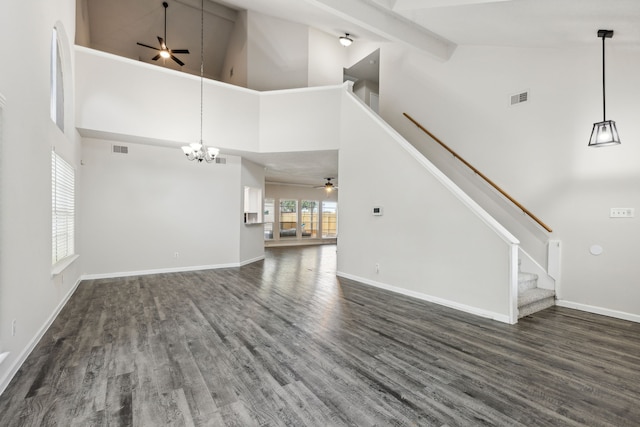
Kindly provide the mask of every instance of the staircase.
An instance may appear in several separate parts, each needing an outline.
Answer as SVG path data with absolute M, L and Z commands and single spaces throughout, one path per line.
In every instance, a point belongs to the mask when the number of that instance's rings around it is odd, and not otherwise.
M 537 285 L 538 275 L 519 271 L 518 276 L 518 318 L 521 318 L 555 305 L 555 291 L 546 289 L 538 288 Z

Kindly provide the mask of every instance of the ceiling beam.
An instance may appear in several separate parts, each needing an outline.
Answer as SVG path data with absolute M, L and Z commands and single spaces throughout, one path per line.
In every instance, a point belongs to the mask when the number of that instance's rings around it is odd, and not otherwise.
M 404 44 L 422 51 L 444 62 L 450 58 L 457 46 L 456 44 L 427 30 L 391 11 L 376 5 L 358 0 L 304 0 L 309 3 L 388 40 Z
M 471 5 L 487 3 L 494 3 L 508 1 L 513 1 L 511 0 L 395 0 L 391 9 L 397 11 L 417 10 L 440 7 L 460 6 L 465 5 Z

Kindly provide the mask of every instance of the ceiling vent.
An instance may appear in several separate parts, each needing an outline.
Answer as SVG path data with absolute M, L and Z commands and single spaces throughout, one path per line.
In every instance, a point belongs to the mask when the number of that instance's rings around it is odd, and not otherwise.
M 128 154 L 128 147 L 126 146 L 113 145 L 112 148 L 113 146 L 112 152 L 115 153 L 124 154 Z
M 529 94 L 528 90 L 517 94 L 511 95 L 510 100 L 510 105 L 512 106 L 527 102 L 529 101 Z
M 215 163 L 218 164 L 226 164 L 226 158 L 216 157 L 215 159 Z

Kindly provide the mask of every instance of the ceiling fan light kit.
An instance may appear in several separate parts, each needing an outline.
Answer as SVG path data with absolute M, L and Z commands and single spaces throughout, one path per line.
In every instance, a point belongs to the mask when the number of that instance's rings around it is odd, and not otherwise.
M 164 1 L 162 4 L 164 8 L 164 37 L 157 36 L 160 48 L 158 48 L 145 44 L 138 42 L 137 44 L 141 46 L 156 50 L 158 51 L 158 54 L 151 59 L 156 61 L 160 58 L 171 59 L 182 67 L 185 63 L 178 58 L 173 54 L 189 54 L 189 49 L 169 49 L 166 43 L 167 37 L 166 35 L 167 31 L 167 13 L 168 3 Z
M 339 41 L 342 46 L 346 47 L 350 46 L 353 42 L 353 39 L 351 38 L 349 33 L 345 33 L 345 35 L 340 37 L 339 36 Z
M 606 103 L 605 80 L 605 38 L 613 38 L 614 30 L 604 30 L 600 29 L 597 34 L 599 38 L 602 38 L 602 77 L 603 99 L 603 121 L 594 123 L 590 139 L 588 145 L 590 147 L 602 147 L 622 144 L 614 121 L 606 119 Z

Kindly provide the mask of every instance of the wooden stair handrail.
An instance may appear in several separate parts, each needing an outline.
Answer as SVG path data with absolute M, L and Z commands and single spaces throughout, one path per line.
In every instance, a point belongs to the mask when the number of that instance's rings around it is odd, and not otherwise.
M 413 118 L 408 113 L 403 113 L 403 115 L 429 136 L 446 150 L 459 160 L 476 174 L 478 175 L 501 194 L 547 231 L 551 234 L 552 229 L 517 201 L 481 172 L 450 148 Z

